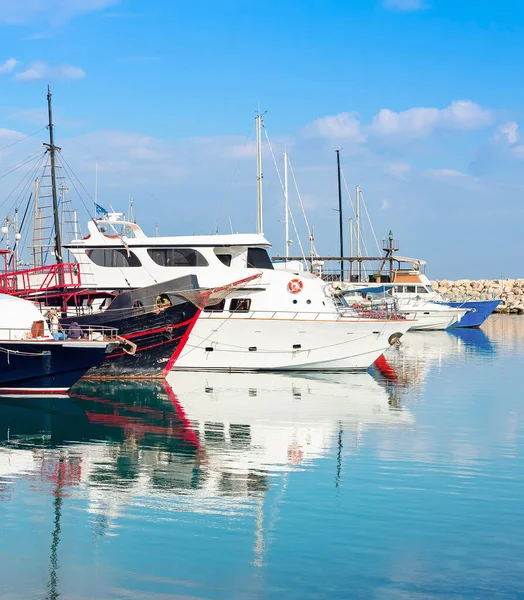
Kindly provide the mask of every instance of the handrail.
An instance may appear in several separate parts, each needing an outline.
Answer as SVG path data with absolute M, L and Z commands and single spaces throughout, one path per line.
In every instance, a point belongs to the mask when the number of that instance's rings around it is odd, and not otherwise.
M 81 286 L 81 277 L 79 265 L 75 263 L 58 264 L 48 265 L 20 271 L 16 271 L 0 274 L 0 291 L 11 295 L 22 296 L 29 294 L 58 289 L 63 287 L 72 288 L 76 288 Z M 37 281 L 34 280 L 38 277 Z
M 52 340 L 53 336 L 49 329 L 41 331 L 44 335 L 37 335 L 38 331 L 33 327 L 29 328 L 19 327 L 14 327 L 4 328 L 0 327 L 0 341 L 14 341 L 44 339 Z M 83 336 L 81 339 L 87 339 L 91 340 L 100 338 L 107 339 L 118 339 L 118 329 L 113 327 L 95 326 L 85 325 L 81 327 Z M 63 333 L 67 334 L 67 330 L 65 327 Z M 34 323 L 45 321 L 43 320 L 37 321 Z M 7 338 L 3 333 L 7 332 Z M 65 339 L 73 339 L 68 337 Z

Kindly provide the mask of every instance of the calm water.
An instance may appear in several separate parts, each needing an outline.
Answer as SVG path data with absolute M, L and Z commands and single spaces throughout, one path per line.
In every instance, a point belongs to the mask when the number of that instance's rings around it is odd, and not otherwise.
M 167 385 L 81 384 L 70 399 L 0 399 L 0 599 L 128 599 L 375 598 L 524 598 L 524 317 L 494 317 L 482 331 L 419 333 L 405 335 L 402 347 L 388 352 L 388 360 L 397 373 L 396 382 L 381 375 L 317 375 L 313 376 L 198 374 L 176 373 Z

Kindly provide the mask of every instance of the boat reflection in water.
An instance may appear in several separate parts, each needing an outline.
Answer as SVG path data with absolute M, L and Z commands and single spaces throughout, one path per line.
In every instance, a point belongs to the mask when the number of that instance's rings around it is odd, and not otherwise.
M 149 509 L 164 520 L 180 519 L 180 513 L 199 513 L 209 519 L 211 514 L 232 516 L 253 515 L 252 565 L 263 566 L 268 543 L 266 533 L 274 524 L 263 510 L 271 487 L 280 499 L 292 481 L 287 479 L 290 472 L 313 468 L 318 459 L 335 456 L 334 483 L 338 485 L 344 458 L 358 451 L 364 433 L 373 428 L 414 427 L 414 418 L 408 411 L 392 405 L 386 391 L 369 374 L 332 374 L 312 377 L 269 374 L 179 373 L 172 374 L 173 389 L 167 382 L 82 381 L 73 388 L 70 397 L 62 399 L 20 398 L 0 398 L 0 500 L 15 500 L 17 485 L 28 482 L 43 495 L 50 495 L 49 518 L 53 523 L 47 587 L 51 598 L 60 595 L 60 539 L 64 527 L 62 511 L 81 500 L 85 507 L 85 520 L 97 541 L 117 534 L 131 512 Z
M 484 330 L 473 328 L 456 328 L 444 331 L 410 332 L 404 335 L 400 343 L 386 352 L 385 357 L 395 374 L 394 381 L 390 383 L 379 371 L 376 375 L 377 379 L 385 384 L 389 393 L 393 396 L 405 394 L 408 390 L 421 391 L 424 384 L 430 372 L 435 369 L 439 372 L 444 365 L 453 361 L 457 363 L 466 361 L 473 355 L 482 355 L 483 359 L 495 358 L 497 354 L 497 342 L 491 338 Z
M 55 477 L 61 468 L 62 484 L 88 490 L 90 511 L 104 514 L 107 524 L 118 515 L 122 506 L 138 497 L 147 503 L 173 494 L 190 510 L 231 508 L 236 499 L 248 499 L 254 492 L 265 491 L 270 485 L 269 474 L 310 466 L 318 459 L 337 449 L 343 430 L 345 451 L 351 448 L 351 431 L 356 444 L 366 430 L 376 427 L 413 426 L 414 420 L 410 412 L 392 405 L 386 391 L 369 374 L 337 374 L 306 376 L 290 376 L 286 374 L 195 374 L 179 372 L 168 382 L 80 382 L 73 390 L 72 399 L 45 401 L 28 397 L 14 402 L 4 398 L 0 403 L 0 476 Z

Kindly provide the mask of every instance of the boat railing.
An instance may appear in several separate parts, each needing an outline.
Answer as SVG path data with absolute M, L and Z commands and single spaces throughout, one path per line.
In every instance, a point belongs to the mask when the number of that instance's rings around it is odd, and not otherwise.
M 336 312 L 328 312 L 330 311 L 321 312 L 285 311 L 280 310 L 274 311 L 255 310 L 248 312 L 240 312 L 212 311 L 202 313 L 199 318 L 216 318 L 216 316 L 224 316 L 225 312 L 228 318 L 258 319 L 271 320 L 290 320 L 313 321 L 324 321 L 337 320 L 341 318 L 368 319 L 391 320 L 402 320 L 406 318 L 389 308 L 365 306 L 357 307 L 350 306 L 348 307 L 339 307 Z
M 0 274 L 0 292 L 6 293 L 11 295 L 22 296 L 60 289 L 66 288 L 68 289 L 81 287 L 81 277 L 78 263 L 65 263 L 60 264 L 47 265 L 20 271 L 7 272 Z
M 44 321 L 35 321 L 30 328 L 18 327 L 0 328 L 0 340 L 9 341 L 16 341 L 29 340 L 38 341 L 55 339 L 80 341 L 85 340 L 93 341 L 114 340 L 118 340 L 118 329 L 110 327 L 81 325 L 81 336 L 77 339 L 68 337 L 68 326 L 63 326 L 62 330 L 53 335 L 48 328 L 45 327 Z

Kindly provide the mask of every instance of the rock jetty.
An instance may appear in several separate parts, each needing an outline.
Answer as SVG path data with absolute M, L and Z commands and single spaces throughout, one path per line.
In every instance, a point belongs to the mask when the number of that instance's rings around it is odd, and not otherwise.
M 433 286 L 445 299 L 454 300 L 458 300 L 468 298 L 473 300 L 482 299 L 500 299 L 501 302 L 496 312 L 502 313 L 519 314 L 524 314 L 524 279 L 502 279 L 500 280 L 460 280 L 452 281 L 444 280 L 431 282 Z

